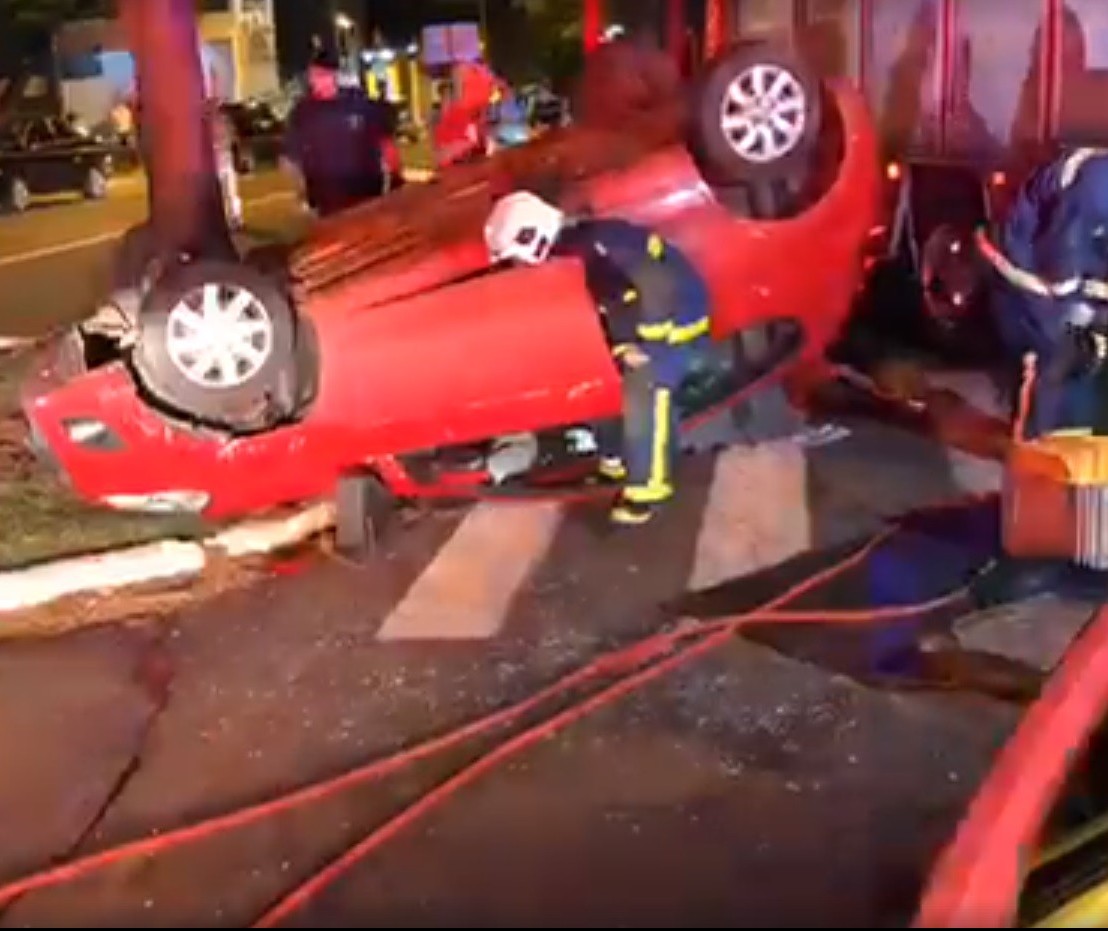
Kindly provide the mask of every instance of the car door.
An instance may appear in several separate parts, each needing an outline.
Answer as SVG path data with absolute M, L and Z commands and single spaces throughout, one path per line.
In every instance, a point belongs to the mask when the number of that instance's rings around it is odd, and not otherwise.
M 1108 606 L 1100 606 L 1051 671 L 1038 699 L 1028 708 L 975 795 L 957 831 L 931 872 L 912 928 L 1108 927 L 1108 732 Z
M 54 147 L 55 140 L 52 126 L 47 118 L 28 121 L 23 135 L 22 156 L 24 164 L 23 177 L 33 193 L 47 194 L 56 192 L 59 188 L 60 173 L 58 169 Z
M 48 121 L 52 137 L 51 147 L 54 154 L 54 168 L 59 188 L 72 189 L 82 189 L 88 170 L 93 167 L 97 167 L 104 171 L 103 160 L 106 154 L 96 140 L 83 133 L 66 119 L 53 119 Z

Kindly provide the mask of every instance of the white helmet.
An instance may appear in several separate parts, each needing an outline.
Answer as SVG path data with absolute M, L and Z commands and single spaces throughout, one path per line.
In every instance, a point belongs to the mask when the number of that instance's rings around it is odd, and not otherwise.
M 558 209 L 530 192 L 520 191 L 505 196 L 496 203 L 488 218 L 485 228 L 485 241 L 493 261 L 514 260 L 529 264 L 539 264 L 547 258 L 565 223 L 565 215 Z

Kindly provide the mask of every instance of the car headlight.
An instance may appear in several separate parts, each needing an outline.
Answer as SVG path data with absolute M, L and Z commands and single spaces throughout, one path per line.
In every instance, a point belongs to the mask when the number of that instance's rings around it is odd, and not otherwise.
M 67 418 L 62 421 L 61 426 L 67 438 L 73 443 L 84 448 L 104 452 L 115 452 L 123 449 L 125 445 L 122 440 L 109 426 L 94 418 Z

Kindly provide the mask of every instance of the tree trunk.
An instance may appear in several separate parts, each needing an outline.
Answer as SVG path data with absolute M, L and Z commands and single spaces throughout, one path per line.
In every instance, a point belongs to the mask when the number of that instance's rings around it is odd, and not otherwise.
M 152 239 L 152 253 L 165 259 L 185 253 L 193 256 L 232 257 L 235 253 L 228 226 L 215 161 L 214 146 L 206 99 L 194 0 L 119 0 L 120 18 L 134 59 L 148 186 L 149 225 Z

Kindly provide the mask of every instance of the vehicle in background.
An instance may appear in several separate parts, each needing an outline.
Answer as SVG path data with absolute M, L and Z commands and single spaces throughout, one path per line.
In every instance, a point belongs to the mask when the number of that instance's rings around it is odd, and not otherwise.
M 538 131 L 565 125 L 569 119 L 569 109 L 567 101 L 541 85 L 529 85 L 521 89 L 518 96 L 525 108 L 529 124 Z
M 948 315 L 949 302 L 922 299 L 928 276 L 923 260 L 943 243 L 952 244 L 949 225 L 964 239 L 971 226 L 989 222 L 1030 169 L 1062 147 L 1104 145 L 1108 140 L 1108 112 L 1103 105 L 1108 84 L 1108 5 L 1102 0 L 1007 0 L 1002 4 L 968 0 L 839 0 L 817 3 L 812 0 L 712 0 L 717 10 L 724 10 L 725 42 L 733 44 L 777 34 L 803 53 L 823 76 L 849 80 L 863 91 L 875 116 L 886 168 L 887 209 L 874 244 L 886 253 L 880 268 L 883 289 L 898 275 L 897 291 L 916 294 L 915 299 L 884 301 L 888 332 L 908 334 L 946 355 L 979 338 L 984 303 L 975 299 Z M 698 41 L 707 50 L 716 39 L 686 3 L 687 19 L 680 28 L 699 30 Z M 660 34 L 666 48 L 676 44 Z
M 240 174 L 249 174 L 260 166 L 276 165 L 281 155 L 286 123 L 277 114 L 271 105 L 260 100 L 241 101 L 222 105 L 222 112 L 229 122 L 232 132 L 232 150 L 235 168 Z
M 535 134 L 528 116 L 528 110 L 524 101 L 509 91 L 503 91 L 496 102 L 490 106 L 488 119 L 491 144 L 497 148 L 503 148 L 521 145 L 531 140 Z
M 975 795 L 957 831 L 933 868 L 913 928 L 1012 927 L 1057 928 L 1095 928 L 1108 926 L 1108 692 L 1108 614 L 1101 607 L 1074 638 L 1046 677 L 1038 699 L 1028 708 Z
M 43 116 L 9 121 L 0 128 L 0 210 L 20 213 L 28 209 L 33 197 L 72 192 L 93 200 L 107 197 L 109 179 L 115 167 L 118 143 L 88 130 L 75 121 L 62 117 Z

